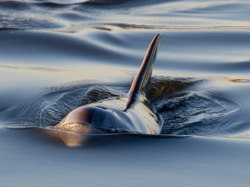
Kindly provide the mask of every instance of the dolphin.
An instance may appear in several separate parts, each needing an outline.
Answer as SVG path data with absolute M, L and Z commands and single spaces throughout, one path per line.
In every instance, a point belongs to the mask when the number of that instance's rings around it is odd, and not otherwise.
M 121 133 L 144 134 L 151 134 L 155 135 L 160 134 L 162 126 L 162 121 L 155 111 L 154 106 L 150 102 L 148 96 L 148 86 L 151 78 L 153 67 L 157 54 L 158 47 L 161 39 L 161 34 L 157 34 L 153 39 L 149 46 L 138 72 L 133 81 L 130 89 L 126 97 L 104 100 L 79 107 L 70 112 L 60 123 L 53 127 L 53 129 L 58 130 L 76 132 L 89 134 L 102 133 Z

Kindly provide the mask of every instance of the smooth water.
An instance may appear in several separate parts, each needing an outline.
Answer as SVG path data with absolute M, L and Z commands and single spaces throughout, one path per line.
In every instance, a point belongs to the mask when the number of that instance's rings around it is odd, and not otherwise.
M 235 138 L 250 138 L 250 102 L 249 98 L 250 88 L 250 0 L 223 0 L 219 1 L 197 0 L 161 0 L 157 1 L 123 0 L 29 0 L 21 1 L 15 0 L 9 1 L 1 0 L 0 6 L 0 126 L 5 127 L 44 127 L 56 125 L 68 112 L 82 105 L 114 97 L 125 96 L 140 65 L 151 39 L 158 33 L 163 34 L 157 57 L 150 86 L 150 100 L 156 107 L 164 122 L 161 134 L 166 135 L 183 135 L 220 138 L 225 137 L 231 140 Z M 130 140 L 128 144 L 133 145 Z

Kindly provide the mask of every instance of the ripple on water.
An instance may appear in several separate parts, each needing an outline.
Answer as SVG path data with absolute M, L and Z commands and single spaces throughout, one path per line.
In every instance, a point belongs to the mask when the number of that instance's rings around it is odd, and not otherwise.
M 0 4 L 0 9 L 7 9 L 11 10 L 22 11 L 29 10 L 30 8 L 30 4 L 25 2 L 17 1 L 1 1 Z
M 239 106 L 234 102 L 203 91 L 198 91 L 192 90 L 192 87 L 202 81 L 190 78 L 153 77 L 150 85 L 149 96 L 151 101 L 156 107 L 158 113 L 162 116 L 163 122 L 162 134 L 181 135 L 216 135 L 231 128 L 237 128 L 227 125 L 231 118 L 229 118 L 238 112 Z M 78 107 L 83 105 L 105 99 L 121 97 L 125 96 L 129 89 L 130 85 L 118 85 L 114 84 L 110 85 L 106 84 L 88 83 L 90 84 L 80 84 L 69 86 L 65 86 L 54 88 L 49 88 L 46 92 L 31 99 L 23 102 L 13 108 L 7 110 L 2 113 L 9 125 L 44 127 L 58 124 L 69 112 Z
M 236 103 L 228 99 L 222 98 L 217 96 L 210 93 L 206 93 L 201 91 L 191 91 L 187 92 L 183 92 L 175 95 L 167 99 L 163 99 L 157 107 L 157 111 L 160 113 L 164 120 L 164 122 L 162 130 L 162 134 L 187 135 L 208 135 L 212 136 L 224 134 L 223 133 L 229 131 L 232 126 L 229 125 L 235 120 L 233 116 L 240 110 L 240 106 Z M 234 128 L 240 124 L 233 126 Z
M 58 62 L 66 57 L 71 60 L 73 66 L 76 58 L 82 61 L 134 65 L 141 60 L 142 47 L 148 45 L 145 39 L 149 33 L 162 32 L 164 35 L 156 66 L 166 67 L 170 70 L 184 71 L 189 70 L 193 73 L 209 72 L 222 74 L 237 73 L 248 75 L 250 69 L 249 56 L 249 3 L 245 1 L 225 1 L 221 2 L 207 1 L 197 1 L 161 0 L 157 1 L 151 0 L 142 1 L 138 0 L 38 0 L 15 1 L 0 1 L 0 24 L 2 47 L 2 68 L 13 68 L 13 62 L 21 62 L 21 56 L 26 62 L 30 57 L 31 67 L 40 60 L 48 71 L 51 63 L 61 66 Z M 239 132 L 244 126 L 234 116 L 242 108 L 233 101 L 199 89 L 198 91 L 192 87 L 203 81 L 187 78 L 153 77 L 150 87 L 150 97 L 164 121 L 162 133 L 169 134 L 215 135 L 225 131 L 233 133 Z M 50 88 L 39 95 L 24 101 L 11 108 L 1 108 L 1 115 L 9 125 L 30 126 L 43 127 L 56 124 L 70 111 L 79 106 L 107 98 L 124 96 L 127 92 L 130 85 L 82 84 Z M 3 30 L 24 30 L 43 30 L 38 32 L 11 32 L 7 33 Z M 243 83 L 247 88 L 248 79 L 236 79 L 232 82 Z M 246 117 L 243 121 L 249 121 Z
M 78 32 L 86 29 L 84 27 L 77 27 L 78 24 L 86 25 L 90 23 L 96 26 L 107 25 L 111 24 L 123 29 L 132 29 L 183 30 L 230 30 L 249 30 L 249 25 L 247 15 L 249 8 L 249 3 L 239 2 L 192 2 L 183 2 L 181 3 L 177 0 L 159 0 L 157 1 L 149 0 L 144 1 L 136 0 L 67 0 L 61 1 L 57 0 L 49 1 L 43 0 L 39 1 L 31 0 L 25 1 L 1 1 L 0 4 L 0 27 L 6 28 L 11 28 L 31 30 L 44 29 L 49 29 L 57 31 L 61 28 L 61 31 L 70 29 L 73 25 Z M 13 17 L 13 19 L 6 19 L 2 22 L 1 18 L 9 16 Z M 44 22 L 40 25 L 36 23 Z

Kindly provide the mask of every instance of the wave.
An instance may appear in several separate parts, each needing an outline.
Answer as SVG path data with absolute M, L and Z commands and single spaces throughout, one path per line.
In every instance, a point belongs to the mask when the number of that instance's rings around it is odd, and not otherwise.
M 93 0 L 79 1 L 71 0 L 59 1 L 55 0 L 47 1 L 44 0 L 40 1 L 31 0 L 23 1 L 0 1 L 0 28 L 8 29 L 33 30 L 51 30 L 59 32 L 70 32 L 71 29 L 75 32 L 85 30 L 85 26 L 89 24 L 96 28 L 106 28 L 102 26 L 107 25 L 109 31 L 112 26 L 124 29 L 147 29 L 170 30 L 243 30 L 249 30 L 250 26 L 246 17 L 249 9 L 249 3 L 243 2 L 224 2 L 220 3 L 208 2 L 203 3 L 199 2 L 191 3 L 181 2 L 178 0 L 162 0 L 158 1 L 148 0 L 144 1 L 136 0 Z M 226 20 L 233 20 L 233 23 Z

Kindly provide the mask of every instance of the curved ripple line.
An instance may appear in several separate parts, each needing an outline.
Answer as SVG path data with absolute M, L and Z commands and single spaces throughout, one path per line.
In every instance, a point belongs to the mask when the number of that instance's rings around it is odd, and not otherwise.
M 202 81 L 191 78 L 152 77 L 149 92 L 150 100 L 156 107 L 158 113 L 162 116 L 163 122 L 163 126 L 161 134 L 174 135 L 220 136 L 224 133 L 228 133 L 232 134 L 236 133 L 243 128 L 241 120 L 235 120 L 239 118 L 239 111 L 243 109 L 243 106 L 234 101 L 217 95 L 213 93 L 193 90 L 192 87 L 196 84 L 198 84 Z M 69 112 L 79 106 L 99 101 L 100 100 L 126 96 L 125 95 L 129 89 L 129 85 L 115 85 L 95 84 L 92 83 L 88 84 L 80 84 L 65 86 L 48 88 L 47 91 L 29 100 L 21 102 L 15 107 L 4 112 L 6 119 L 14 125 L 25 126 L 44 127 L 58 124 Z

